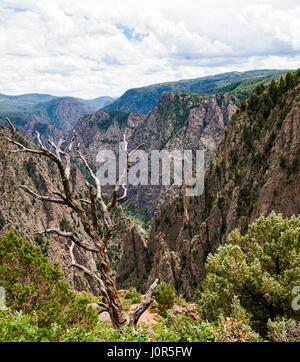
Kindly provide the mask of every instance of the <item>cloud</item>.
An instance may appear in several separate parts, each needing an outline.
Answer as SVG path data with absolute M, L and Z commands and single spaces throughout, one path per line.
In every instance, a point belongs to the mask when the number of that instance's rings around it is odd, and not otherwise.
M 71 95 L 89 98 L 104 95 L 118 96 L 127 89 L 159 82 L 198 77 L 225 71 L 265 68 L 298 68 L 300 63 L 300 6 L 298 0 L 273 1 L 269 0 L 231 0 L 226 2 L 214 0 L 206 1 L 153 0 L 149 2 L 133 0 L 87 0 L 83 2 L 76 2 L 69 0 L 2 0 L 0 6 L 0 64 L 1 70 L 0 93 L 15 94 L 30 92 L 40 92 L 61 95 Z

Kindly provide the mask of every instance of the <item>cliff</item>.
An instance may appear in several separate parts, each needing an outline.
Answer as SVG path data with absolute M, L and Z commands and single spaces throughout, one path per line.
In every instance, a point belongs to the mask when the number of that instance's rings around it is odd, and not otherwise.
M 79 120 L 75 129 L 78 134 L 82 146 L 89 160 L 96 166 L 96 157 L 99 150 L 108 149 L 118 152 L 119 142 L 123 140 L 123 134 L 126 134 L 129 144 L 129 148 L 133 149 L 140 144 L 144 144 L 144 150 L 148 153 L 152 150 L 165 150 L 206 149 L 206 165 L 208 166 L 214 154 L 225 127 L 240 104 L 239 100 L 235 95 L 227 94 L 204 96 L 197 94 L 164 92 L 155 108 L 146 116 L 133 113 L 118 111 L 101 111 L 94 114 L 87 115 Z M 130 210 L 139 217 L 143 218 L 143 210 L 147 209 L 151 218 L 157 206 L 173 198 L 179 191 L 173 187 L 150 186 L 136 187 L 130 186 L 127 200 L 123 203 L 123 207 Z
M 149 283 L 157 276 L 176 285 L 179 291 L 190 297 L 199 286 L 205 274 L 204 266 L 207 255 L 216 251 L 219 245 L 225 243 L 228 233 L 236 228 L 244 232 L 249 224 L 261 214 L 265 215 L 274 210 L 286 216 L 299 213 L 300 209 L 300 165 L 300 76 L 299 72 L 293 77 L 288 77 L 279 83 L 273 83 L 268 91 L 260 90 L 243 103 L 241 109 L 234 115 L 226 128 L 215 157 L 206 173 L 204 194 L 199 197 L 189 198 L 179 197 L 172 202 L 161 207 L 154 216 L 149 244 L 149 254 L 153 265 L 149 279 Z M 186 212 L 183 211 L 186 204 Z

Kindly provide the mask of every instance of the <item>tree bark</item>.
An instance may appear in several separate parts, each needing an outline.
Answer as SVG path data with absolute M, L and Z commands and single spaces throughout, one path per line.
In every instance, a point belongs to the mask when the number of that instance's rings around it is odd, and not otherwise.
M 142 298 L 142 300 L 134 310 L 130 312 L 130 316 L 127 324 L 134 327 L 135 328 L 141 315 L 148 309 L 150 305 L 154 300 L 154 292 L 160 280 L 156 279 L 154 283 L 152 284 L 147 292 Z

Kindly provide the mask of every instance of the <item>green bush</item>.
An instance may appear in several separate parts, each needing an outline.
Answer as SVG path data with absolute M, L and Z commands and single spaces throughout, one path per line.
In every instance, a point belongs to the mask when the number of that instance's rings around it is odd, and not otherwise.
M 140 303 L 141 301 L 141 297 L 142 297 L 140 293 L 138 293 L 135 287 L 131 287 L 128 291 L 125 296 L 125 299 L 129 299 L 132 304 Z
M 243 237 L 237 229 L 228 236 L 228 243 L 220 247 L 215 255 L 209 255 L 206 264 L 207 275 L 202 285 L 202 291 L 199 304 L 201 309 L 202 317 L 211 321 L 215 321 L 221 316 L 236 317 L 236 305 L 239 304 L 239 315 L 243 314 L 243 319 L 248 321 L 249 325 L 262 335 L 266 335 L 268 319 L 272 320 L 278 316 L 295 317 L 296 312 L 290 307 L 293 298 L 292 290 L 295 286 L 300 285 L 300 216 L 285 219 L 280 215 L 273 212 L 267 217 L 262 216 L 249 226 L 248 233 Z
M 161 310 L 165 310 L 172 307 L 174 305 L 175 301 L 177 295 L 174 286 L 168 283 L 164 282 L 161 282 L 157 287 L 155 291 L 155 298 L 158 303 Z
M 176 333 L 178 337 L 178 341 L 183 342 L 204 342 L 213 341 L 214 337 L 212 332 L 213 326 L 208 323 L 201 320 L 195 321 L 190 317 L 182 314 L 174 315 L 171 311 L 167 311 L 167 318 L 163 321 L 163 325 Z
M 68 284 L 61 280 L 62 274 L 57 263 L 50 265 L 46 257 L 44 257 L 40 248 L 25 241 L 17 237 L 13 231 L 9 230 L 5 235 L 0 238 L 0 284 L 6 291 L 6 301 L 9 308 L 29 314 L 34 313 L 38 323 L 39 327 L 49 326 L 54 323 L 65 324 L 70 326 L 83 325 L 87 328 L 91 328 L 96 325 L 98 318 L 97 312 L 89 305 L 93 300 L 86 294 L 78 294 L 68 289 Z
M 139 327 L 137 334 L 132 328 L 124 326 L 120 332 L 110 326 L 109 328 L 105 322 L 98 322 L 96 326 L 94 326 L 93 331 L 89 331 L 82 327 L 67 327 L 67 326 L 54 323 L 46 327 L 39 327 L 34 316 L 28 315 L 21 312 L 0 312 L 0 342 L 104 342 L 145 342 L 151 338 L 149 333 L 146 328 Z
M 129 327 L 125 326 L 119 331 L 113 328 L 106 323 L 99 321 L 92 331 L 88 331 L 83 327 L 69 327 L 55 323 L 45 327 L 39 327 L 37 323 L 34 315 L 29 315 L 19 312 L 5 311 L 7 312 L 0 312 L 0 342 L 105 342 L 192 342 L 204 342 L 219 341 L 225 338 L 230 341 L 235 341 L 238 335 L 240 341 L 249 341 L 260 340 L 259 338 L 255 339 L 255 335 L 249 333 L 249 328 L 244 326 L 241 322 L 235 322 L 231 325 L 219 323 L 214 324 L 198 320 L 196 321 L 189 317 L 182 315 L 175 315 L 168 311 L 167 318 L 160 323 L 154 325 L 150 328 L 143 325 L 138 327 L 136 331 Z M 238 327 L 238 333 L 236 333 L 236 324 Z

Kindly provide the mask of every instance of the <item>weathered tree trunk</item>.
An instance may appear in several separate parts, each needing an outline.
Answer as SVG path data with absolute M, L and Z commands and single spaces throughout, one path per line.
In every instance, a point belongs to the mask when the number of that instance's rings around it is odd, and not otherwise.
M 115 328 L 120 329 L 122 325 L 126 322 L 126 316 L 123 310 L 121 301 L 119 297 L 114 278 L 110 267 L 110 263 L 108 258 L 106 254 L 104 254 L 101 249 L 98 253 L 98 258 L 100 265 L 100 270 L 101 280 L 103 281 L 105 292 L 105 302 L 108 307 L 108 312 L 110 316 L 112 323 Z
M 59 229 L 53 228 L 44 230 L 42 233 L 54 233 L 72 240 L 72 244 L 70 248 L 70 253 L 72 262 L 70 266 L 75 267 L 92 276 L 100 283 L 101 291 L 104 298 L 104 303 L 100 303 L 109 313 L 113 326 L 119 330 L 124 323 L 135 326 L 143 312 L 147 309 L 153 300 L 153 296 L 154 290 L 158 284 L 158 280 L 151 286 L 149 290 L 143 298 L 141 303 L 131 313 L 129 319 L 126 315 L 123 310 L 121 301 L 118 295 L 115 280 L 110 267 L 110 262 L 107 253 L 107 244 L 111 236 L 113 228 L 111 217 L 111 210 L 116 206 L 117 202 L 125 198 L 127 194 L 127 189 L 123 183 L 123 181 L 130 168 L 130 156 L 143 145 L 138 146 L 135 150 L 128 152 L 126 139 L 124 135 L 124 150 L 127 156 L 127 164 L 115 187 L 112 200 L 108 206 L 103 200 L 100 182 L 88 164 L 85 158 L 79 150 L 79 145 L 77 145 L 77 153 L 96 185 L 96 196 L 94 195 L 93 188 L 90 184 L 87 184 L 89 190 L 90 200 L 76 200 L 70 181 L 70 155 L 77 136 L 74 131 L 73 137 L 68 146 L 64 150 L 60 149 L 65 140 L 61 139 L 57 144 L 50 140 L 48 142 L 55 152 L 51 152 L 43 145 L 38 132 L 36 132 L 38 141 L 39 149 L 31 149 L 26 147 L 15 140 L 16 129 L 12 124 L 8 118 L 7 120 L 12 130 L 13 136 L 12 140 L 8 138 L 8 141 L 19 148 L 10 152 L 24 152 L 44 156 L 56 163 L 58 167 L 64 191 L 64 194 L 58 191 L 53 193 L 56 197 L 39 195 L 24 185 L 19 185 L 23 190 L 38 199 L 43 201 L 65 205 L 76 212 L 89 239 L 90 243 L 80 240 L 71 232 L 65 232 Z M 97 275 L 81 265 L 77 264 L 73 252 L 73 248 L 75 244 L 88 251 L 96 253 L 99 263 L 100 279 Z M 96 205 L 100 206 L 102 218 L 102 222 L 104 230 L 103 237 L 99 236 L 97 221 Z M 92 221 L 90 221 L 80 202 L 88 203 L 91 207 Z M 118 197 L 119 190 L 121 186 L 124 190 L 123 197 Z

